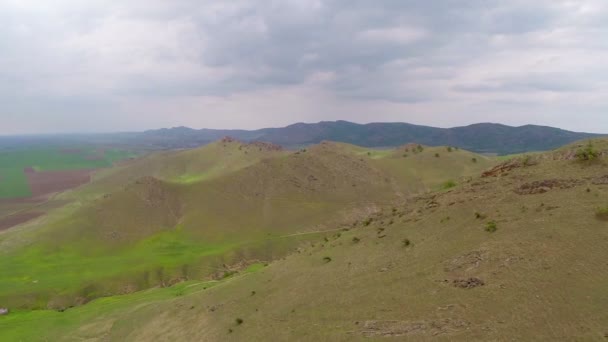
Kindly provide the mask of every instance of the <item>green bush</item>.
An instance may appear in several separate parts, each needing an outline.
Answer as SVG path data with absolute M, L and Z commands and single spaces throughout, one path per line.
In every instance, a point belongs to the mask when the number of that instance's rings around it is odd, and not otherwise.
M 478 160 L 476 160 L 478 159 L 474 157 L 471 159 L 473 163 L 477 163 Z
M 323 258 L 323 261 L 326 263 L 328 263 L 332 261 L 332 258 L 327 256 Z
M 435 157 L 438 158 L 440 157 L 439 153 L 435 153 Z
M 452 152 L 453 151 L 452 147 L 447 147 L 447 152 Z
M 592 161 L 598 158 L 599 158 L 600 154 L 593 146 L 591 142 L 589 142 L 586 147 L 585 147 L 581 149 L 576 152 L 576 158 L 581 161 Z
M 596 211 L 596 218 L 603 221 L 608 221 L 608 207 L 603 207 L 601 208 L 597 208 Z
M 360 241 L 361 240 L 357 237 L 353 237 L 352 242 L 355 243 L 359 243 Z
M 244 320 L 240 318 L 236 318 L 235 321 L 236 324 L 239 325 L 243 324 Z
M 494 221 L 490 221 L 486 224 L 485 231 L 492 233 L 496 231 L 497 231 L 497 223 Z
M 448 180 L 442 184 L 442 189 L 449 189 L 454 187 L 458 184 L 456 182 L 452 180 Z
M 475 215 L 476 219 L 485 219 L 486 217 L 486 215 L 478 212 L 476 212 Z
M 405 247 L 409 247 L 411 245 L 411 241 L 410 240 L 406 238 L 407 239 L 403 239 L 402 242 L 403 246 Z

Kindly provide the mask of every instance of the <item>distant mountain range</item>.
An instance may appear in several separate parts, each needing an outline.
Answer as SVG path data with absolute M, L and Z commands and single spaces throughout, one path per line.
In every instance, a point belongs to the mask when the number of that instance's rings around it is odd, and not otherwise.
M 507 154 L 554 149 L 577 140 L 602 136 L 597 134 L 573 132 L 551 127 L 531 125 L 516 127 L 491 123 L 480 123 L 462 127 L 448 128 L 440 128 L 402 123 L 381 123 L 359 124 L 346 121 L 325 121 L 311 124 L 299 123 L 280 128 L 267 128 L 255 130 L 236 130 L 194 129 L 183 127 L 155 130 L 137 133 L 130 137 L 136 142 L 155 148 L 186 148 L 198 146 L 229 136 L 244 141 L 265 141 L 291 148 L 315 144 L 325 140 L 349 143 L 367 147 L 393 147 L 411 143 L 416 143 L 432 146 L 448 145 L 482 153 Z

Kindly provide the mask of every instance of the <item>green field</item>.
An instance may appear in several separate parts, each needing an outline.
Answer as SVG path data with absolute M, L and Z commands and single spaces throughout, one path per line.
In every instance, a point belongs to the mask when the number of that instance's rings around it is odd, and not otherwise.
M 101 150 L 94 148 L 87 148 L 68 150 L 55 148 L 53 149 L 28 149 L 16 151 L 8 151 L 0 152 L 0 199 L 7 198 L 18 198 L 27 197 L 31 195 L 30 189 L 23 171 L 26 168 L 30 167 L 38 171 L 60 171 L 69 170 L 92 169 L 111 167 L 115 162 L 137 156 L 131 152 L 115 149 Z

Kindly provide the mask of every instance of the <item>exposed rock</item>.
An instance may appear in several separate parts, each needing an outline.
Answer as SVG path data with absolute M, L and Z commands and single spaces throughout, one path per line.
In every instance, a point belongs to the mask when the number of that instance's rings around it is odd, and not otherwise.
M 595 185 L 608 185 L 608 175 L 603 175 L 605 176 L 598 177 L 592 180 L 592 183 Z
M 453 284 L 455 287 L 467 289 L 471 289 L 477 287 L 486 285 L 484 281 L 478 278 L 472 277 L 473 278 L 463 279 L 459 279 L 453 280 Z
M 463 320 L 446 318 L 447 319 L 440 319 L 424 321 L 377 321 L 375 320 L 365 321 L 360 332 L 364 337 L 396 337 L 423 334 L 433 336 L 444 334 L 454 333 L 466 329 L 470 326 L 469 322 Z M 357 321 L 356 325 L 361 325 Z
M 550 180 L 536 181 L 529 183 L 524 184 L 514 191 L 516 193 L 521 195 L 540 194 L 545 193 L 551 190 L 556 188 L 561 189 L 566 189 L 581 185 L 583 181 L 575 179 L 548 179 Z
M 513 170 L 513 169 L 521 167 L 522 165 L 519 160 L 512 160 L 498 165 L 482 173 L 482 177 L 496 177 L 509 171 Z
M 0 316 L 4 315 L 8 315 L 9 313 L 9 309 L 5 308 L 0 308 Z
M 271 143 L 258 141 L 254 141 L 246 145 L 248 147 L 252 147 L 257 148 L 261 150 L 268 151 L 282 151 L 283 147 L 279 145 Z
M 237 142 L 238 140 L 234 138 L 229 136 L 226 136 L 221 139 L 221 143 L 228 143 Z

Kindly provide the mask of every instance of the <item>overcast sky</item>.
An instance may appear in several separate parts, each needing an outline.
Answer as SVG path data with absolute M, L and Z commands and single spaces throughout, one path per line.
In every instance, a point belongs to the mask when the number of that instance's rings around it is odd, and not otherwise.
M 139 130 L 183 125 L 198 128 L 254 128 L 341 119 L 358 122 L 397 121 L 445 127 L 481 122 L 498 122 L 512 125 L 531 124 L 550 125 L 578 131 L 608 132 L 608 0 L 595 0 L 269 0 L 181 0 L 0 0 L 0 134 Z

